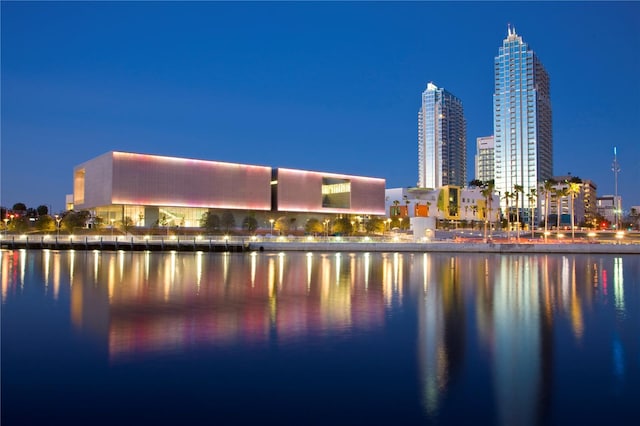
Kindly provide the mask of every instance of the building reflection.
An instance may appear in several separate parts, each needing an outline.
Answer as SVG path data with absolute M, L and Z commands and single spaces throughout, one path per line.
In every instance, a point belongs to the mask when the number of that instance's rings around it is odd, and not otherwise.
M 397 259 L 384 255 L 382 262 L 361 262 L 361 255 L 339 253 L 323 254 L 306 254 L 304 262 L 290 262 L 291 256 L 283 254 L 217 255 L 174 253 L 157 254 L 121 252 L 78 252 L 62 261 L 60 255 L 44 253 L 43 272 L 46 284 L 52 280 L 54 289 L 59 289 L 62 270 L 68 270 L 71 321 L 77 329 L 106 339 L 110 360 L 118 361 L 153 353 L 182 351 L 197 345 L 265 344 L 271 341 L 285 343 L 297 339 L 306 339 L 347 332 L 355 328 L 362 330 L 381 327 L 389 302 L 400 297 Z M 13 281 L 3 278 L 3 301 L 8 290 L 5 284 Z M 80 262 L 78 256 L 83 256 L 84 268 L 73 268 Z M 3 266 L 3 274 L 12 270 Z M 12 261 L 8 255 L 2 262 Z M 54 290 L 55 298 L 60 290 Z
M 259 346 L 323 341 L 327 337 L 358 332 L 375 332 L 384 327 L 390 310 L 415 308 L 417 321 L 416 357 L 424 410 L 428 417 L 439 417 L 456 382 L 470 385 L 491 396 L 497 423 L 505 425 L 550 423 L 559 342 L 581 348 L 587 344 L 589 334 L 598 332 L 598 321 L 611 321 L 619 332 L 609 339 L 608 354 L 612 377 L 622 383 L 630 365 L 637 365 L 637 335 L 624 323 L 630 320 L 628 309 L 638 297 L 625 288 L 625 281 L 638 283 L 640 263 L 624 256 L 590 255 L 512 255 L 413 253 L 263 253 L 237 254 L 107 252 L 1 251 L 0 256 L 2 305 L 33 289 L 61 304 L 68 301 L 71 322 L 76 329 L 103 343 L 113 363 L 160 354 L 187 351 L 195 347 L 226 347 L 239 344 Z M 487 371 L 486 382 L 466 382 L 469 369 Z M 613 312 L 593 319 L 595 310 Z

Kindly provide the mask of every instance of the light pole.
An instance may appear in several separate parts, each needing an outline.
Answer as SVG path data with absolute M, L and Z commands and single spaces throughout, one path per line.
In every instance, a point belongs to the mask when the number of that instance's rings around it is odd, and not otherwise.
M 273 235 L 273 229 L 274 221 L 276 220 L 272 219 L 269 219 L 270 225 L 270 235 Z
M 3 220 L 5 224 L 5 236 L 8 235 L 8 226 L 9 218 L 7 217 L 6 216 Z
M 355 223 L 356 222 L 352 220 L 350 223 L 351 223 L 352 229 L 351 231 L 352 235 L 355 233 L 354 227 Z
M 618 200 L 618 173 L 621 171 L 617 160 L 617 149 L 618 148 L 614 147 L 614 158 L 612 166 L 612 170 L 614 173 L 614 212 L 615 228 L 617 232 L 620 226 L 619 221 L 620 204 Z
M 62 218 L 57 214 L 56 213 L 55 217 L 57 233 L 57 237 L 59 237 L 59 235 L 60 223 Z
M 111 218 L 110 220 L 111 224 L 111 234 L 113 238 L 114 232 L 114 225 L 115 219 Z
M 328 229 L 329 219 L 325 219 L 323 223 L 324 223 L 325 231 L 325 237 L 328 237 Z

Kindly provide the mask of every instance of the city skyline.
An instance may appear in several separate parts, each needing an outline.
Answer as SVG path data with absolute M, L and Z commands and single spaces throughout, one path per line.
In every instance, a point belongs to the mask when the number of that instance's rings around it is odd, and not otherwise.
M 476 138 L 492 134 L 493 59 L 510 23 L 540 57 L 550 75 L 553 106 L 554 175 L 570 174 L 595 181 L 599 196 L 614 193 L 613 148 L 618 148 L 618 191 L 625 209 L 640 203 L 640 143 L 640 109 L 638 105 L 640 64 L 640 4 L 632 2 L 508 3 L 365 2 L 347 3 L 119 3 L 13 3 L 2 2 L 2 159 L 0 204 L 8 208 L 20 201 L 32 208 L 44 203 L 56 211 L 64 209 L 64 197 L 73 191 L 73 166 L 108 151 L 114 150 L 361 175 L 385 178 L 389 187 L 415 186 L 415 112 L 420 107 L 417 95 L 430 80 L 456 94 L 464 105 L 467 122 L 467 181 L 472 177 Z

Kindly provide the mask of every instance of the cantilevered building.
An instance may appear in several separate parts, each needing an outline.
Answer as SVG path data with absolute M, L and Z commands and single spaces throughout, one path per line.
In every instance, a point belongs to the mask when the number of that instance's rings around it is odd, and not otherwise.
M 422 102 L 418 119 L 418 146 L 419 166 L 418 187 L 427 188 L 437 188 L 447 185 L 465 186 L 466 182 L 466 125 L 462 103 L 459 99 L 444 89 L 430 83 L 422 94 Z
M 198 227 L 203 214 L 207 212 L 230 212 L 240 221 L 248 215 L 255 217 L 260 225 L 268 227 L 270 218 L 288 217 L 302 223 L 308 217 L 384 215 L 385 180 L 378 178 L 240 164 L 122 152 L 109 152 L 74 167 L 74 205 L 76 210 L 89 210 L 95 216 L 110 222 L 119 222 L 129 218 L 132 225 L 144 227 L 163 226 Z
M 540 60 L 516 32 L 514 28 L 509 27 L 507 37 L 503 42 L 495 59 L 495 89 L 493 97 L 495 172 L 495 190 L 503 194 L 514 191 L 514 185 L 521 185 L 526 195 L 541 182 L 552 177 L 552 118 L 549 77 Z M 519 205 L 524 209 L 530 208 L 525 196 Z M 505 201 L 501 199 L 501 206 L 505 208 Z

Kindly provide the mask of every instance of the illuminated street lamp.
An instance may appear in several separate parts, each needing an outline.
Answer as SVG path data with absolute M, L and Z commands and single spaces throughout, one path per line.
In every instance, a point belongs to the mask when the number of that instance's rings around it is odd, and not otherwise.
M 353 220 L 349 223 L 351 223 L 352 229 L 352 235 L 355 231 L 354 226 L 355 225 L 355 221 Z
M 386 221 L 387 223 L 388 229 L 390 232 L 391 228 L 391 223 L 392 219 L 390 218 L 389 217 Z
M 325 229 L 325 236 L 328 237 L 328 225 L 330 221 L 328 220 L 330 219 L 325 219 L 323 222 Z
M 274 221 L 276 220 L 272 219 L 269 219 L 270 225 L 270 234 L 273 235 L 273 229 Z
M 403 219 L 401 216 L 399 219 L 399 227 L 401 231 L 402 229 L 402 223 Z
M 110 219 L 111 225 L 111 232 L 113 238 L 114 232 L 114 225 L 115 219 L 113 218 Z
M 8 234 L 8 226 L 9 218 L 7 217 L 6 216 L 3 220 L 5 224 L 5 235 Z
M 59 237 L 59 235 L 60 223 L 62 219 L 57 213 L 55 216 L 57 232 L 57 237 Z

